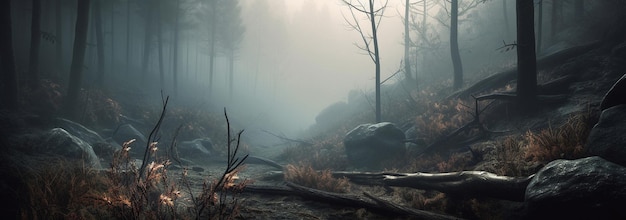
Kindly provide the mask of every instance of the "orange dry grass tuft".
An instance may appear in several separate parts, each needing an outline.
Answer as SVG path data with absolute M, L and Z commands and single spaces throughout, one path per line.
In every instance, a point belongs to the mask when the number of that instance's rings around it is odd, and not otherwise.
M 451 100 L 446 103 L 438 103 L 436 102 L 431 105 L 428 105 L 426 112 L 415 118 L 415 123 L 419 137 L 424 137 L 427 143 L 431 143 L 435 139 L 444 135 L 453 130 L 462 126 L 466 123 L 472 120 L 471 115 L 467 111 L 467 102 L 459 99 L 455 100 Z
M 585 154 L 584 146 L 591 129 L 590 113 L 580 113 L 572 116 L 562 125 L 555 129 L 551 126 L 536 133 L 530 132 L 525 133 L 528 140 L 528 147 L 526 153 L 526 158 L 539 162 L 548 162 L 557 159 L 575 159 L 583 157 Z
M 332 176 L 332 172 L 328 170 L 321 171 L 319 172 L 315 170 L 309 165 L 305 165 L 295 166 L 290 164 L 286 166 L 285 179 L 293 182 L 300 185 L 326 191 L 333 192 L 338 192 L 343 193 L 349 191 L 350 185 L 348 179 L 346 178 L 337 179 Z

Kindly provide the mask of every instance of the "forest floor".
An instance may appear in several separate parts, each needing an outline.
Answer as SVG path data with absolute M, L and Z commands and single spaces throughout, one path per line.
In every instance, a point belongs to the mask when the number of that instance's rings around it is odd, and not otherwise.
M 502 164 L 495 154 L 496 149 L 501 141 L 507 137 L 516 136 L 522 137 L 529 131 L 557 127 L 565 123 L 571 115 L 575 113 L 586 112 L 596 120 L 599 113 L 598 107 L 604 95 L 620 76 L 624 66 L 607 66 L 606 62 L 602 64 L 596 63 L 577 70 L 577 79 L 568 86 L 567 99 L 562 102 L 542 105 L 537 113 L 527 116 L 516 116 L 510 106 L 501 105 L 497 111 L 491 113 L 484 122 L 490 130 L 507 131 L 503 133 L 494 133 L 481 140 L 471 143 L 470 147 L 484 156 L 481 160 L 468 169 L 492 171 L 500 169 Z M 384 213 L 373 212 L 357 207 L 348 207 L 322 201 L 313 201 L 297 196 L 248 193 L 238 194 L 240 209 L 239 218 L 248 219 L 411 219 L 411 216 L 388 216 Z M 433 210 L 429 210 L 437 213 L 471 219 L 523 219 L 524 203 L 486 198 L 465 198 L 457 200 L 450 198 L 444 206 L 448 208 Z M 391 192 L 380 187 L 364 186 L 351 184 L 348 194 L 361 195 L 366 192 L 384 200 L 408 207 L 414 206 L 401 198 L 408 190 L 393 187 Z M 252 180 L 251 185 L 284 185 L 282 180 L 265 180 L 267 173 L 278 170 L 273 167 L 256 164 L 247 164 L 239 174 L 240 179 Z M 570 60 L 565 64 L 544 71 L 543 74 L 568 74 L 563 71 L 571 70 L 568 65 L 579 63 L 601 62 L 606 61 L 611 57 L 588 54 Z M 189 173 L 193 182 L 201 183 L 204 178 L 219 175 L 225 167 L 222 163 L 211 163 L 197 166 L 203 167 L 203 171 Z M 284 149 L 276 148 L 271 149 L 251 146 L 250 155 L 271 159 L 281 163 L 287 163 L 280 159 Z M 518 167 L 518 169 L 536 171 L 546 163 L 530 163 L 524 163 L 526 167 Z

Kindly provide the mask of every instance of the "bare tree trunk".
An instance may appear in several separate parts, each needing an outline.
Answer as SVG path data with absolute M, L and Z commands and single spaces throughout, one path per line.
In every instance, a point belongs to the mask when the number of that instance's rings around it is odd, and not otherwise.
M 179 16 L 180 8 L 179 10 L 180 4 L 180 0 L 176 0 L 175 17 L 174 31 L 173 54 L 173 87 L 174 97 L 178 97 L 178 60 L 179 40 Z
M 97 46 L 97 57 L 98 59 L 96 84 L 101 87 L 104 85 L 104 70 L 105 66 L 104 47 L 104 40 L 102 28 L 101 5 L 101 0 L 94 0 L 94 5 L 93 9 L 94 11 L 95 27 Z
M 40 34 L 40 26 L 41 4 L 41 0 L 32 0 L 32 8 L 31 31 L 30 47 L 29 60 L 29 77 L 28 84 L 30 88 L 34 89 L 38 88 L 39 84 L 39 58 Z
M 2 72 L 2 80 L 3 82 L 1 100 L 3 108 L 13 111 L 17 111 L 18 107 L 18 87 L 14 53 L 12 32 L 11 13 L 11 1 L 0 1 L 0 48 L 4 48 L 0 52 L 0 72 Z
M 536 57 L 535 50 L 534 17 L 534 6 L 532 0 L 516 0 L 517 20 L 517 55 L 518 59 L 517 84 L 517 90 L 518 106 L 523 114 L 531 113 L 533 111 L 536 101 L 537 79 Z
M 375 15 L 374 4 L 374 0 L 369 0 L 369 15 L 371 25 L 372 33 L 372 37 L 374 48 L 374 57 L 375 61 L 374 61 L 376 68 L 376 84 L 375 88 L 376 92 L 376 122 L 378 123 L 382 121 L 381 104 L 381 95 L 380 86 L 381 88 L 380 63 L 379 48 L 378 44 L 377 29 Z
M 405 0 L 405 7 L 404 28 L 404 60 L 405 76 L 405 80 L 407 80 L 407 82 L 411 82 L 413 80 L 412 77 L 411 67 L 410 56 L 410 46 L 411 42 L 409 30 L 409 19 L 410 13 L 409 15 L 410 7 L 410 2 L 409 0 Z
M 234 49 L 231 48 L 229 52 L 229 95 L 231 100 L 233 100 L 234 86 L 234 58 L 235 60 L 234 53 Z
M 456 90 L 460 89 L 463 85 L 463 71 L 461 59 L 459 50 L 458 41 L 458 0 L 451 0 L 451 12 L 450 35 L 450 41 L 451 57 L 453 65 L 454 71 L 454 76 L 453 89 Z
M 584 0 L 575 0 L 574 11 L 574 21 L 580 21 L 584 20 Z
M 212 1 L 212 11 L 211 15 L 212 17 L 210 23 L 211 26 L 209 27 L 210 35 L 210 42 L 209 48 L 210 46 L 209 57 L 209 96 L 212 96 L 213 84 L 214 66 L 214 62 L 216 51 L 215 53 L 216 39 L 216 29 L 217 24 L 216 19 L 216 10 L 217 4 L 216 6 L 216 1 Z
M 115 33 L 115 1 L 109 1 L 110 7 L 110 21 L 111 25 L 110 34 L 110 41 L 111 39 L 110 46 L 110 63 L 109 72 L 113 73 L 115 69 L 115 42 L 115 37 L 114 39 Z
M 130 53 L 130 34 L 131 30 L 130 27 L 131 23 L 130 4 L 131 0 L 127 0 L 126 11 L 127 24 L 126 25 L 126 75 L 129 75 L 130 68 L 131 64 Z
M 149 1 L 145 2 L 146 6 L 145 26 L 144 41 L 143 43 L 144 45 L 142 57 L 142 76 L 144 79 L 147 75 L 148 69 L 148 64 L 150 52 L 150 44 L 151 38 L 153 34 L 152 27 L 152 12 L 153 8 L 152 6 L 153 2 Z
M 561 12 L 562 0 L 552 0 L 551 17 L 551 37 L 552 41 L 554 41 L 556 37 L 556 35 L 560 29 L 562 15 Z
M 542 35 L 543 30 L 542 25 L 543 27 L 543 1 L 539 1 L 538 5 L 538 9 L 537 28 L 537 40 L 536 38 L 537 44 L 537 48 L 536 46 L 537 53 L 541 53 L 542 47 L 542 39 L 543 33 Z
M 89 8 L 90 0 L 81 0 L 77 2 L 77 13 L 75 29 L 75 36 L 74 41 L 72 63 L 70 71 L 70 75 L 67 96 L 65 105 L 66 109 L 65 113 L 72 119 L 77 119 L 77 113 L 78 99 L 81 86 L 82 74 L 86 46 L 87 34 L 89 19 Z
M 64 74 L 63 66 L 64 68 L 63 59 L 62 47 L 63 43 L 62 18 L 62 13 L 61 0 L 56 0 L 55 5 L 55 25 L 56 43 L 55 41 L 56 64 L 57 72 L 55 76 L 60 77 L 63 72 Z
M 162 14 L 161 13 L 161 7 L 157 2 L 157 8 L 156 6 L 157 14 L 157 20 L 156 25 L 157 29 L 156 32 L 157 38 L 158 60 L 159 70 L 160 82 L 160 86 L 161 90 L 164 90 L 165 88 L 164 70 L 163 51 L 162 30 L 161 25 L 162 27 L 161 18 Z
M 503 9 L 503 18 L 506 31 L 506 37 L 508 38 L 510 35 L 510 28 L 507 10 L 507 6 L 506 2 L 509 0 L 502 0 L 503 4 L 502 3 Z

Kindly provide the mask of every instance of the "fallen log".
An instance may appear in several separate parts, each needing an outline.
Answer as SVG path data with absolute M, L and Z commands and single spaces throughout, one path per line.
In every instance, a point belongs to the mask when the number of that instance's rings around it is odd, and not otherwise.
M 466 171 L 443 173 L 402 173 L 380 172 L 377 173 L 367 172 L 336 171 L 331 174 L 336 178 L 347 178 L 353 183 L 361 185 L 393 187 L 406 187 L 425 190 L 434 190 L 449 194 L 468 197 L 485 197 L 519 202 L 524 201 L 524 196 L 526 187 L 534 175 L 523 177 L 517 177 L 501 176 L 484 171 Z M 274 171 L 269 174 L 275 177 L 282 175 L 282 171 Z
M 329 203 L 345 207 L 364 208 L 370 211 L 389 216 L 403 217 L 410 216 L 414 219 L 433 219 L 444 220 L 461 219 L 456 217 L 439 214 L 431 212 L 404 207 L 390 202 L 379 199 L 374 199 L 375 197 L 369 194 L 364 193 L 366 197 L 350 194 L 345 194 L 333 193 L 314 189 L 302 186 L 289 182 L 285 182 L 285 185 L 267 186 L 269 185 L 248 185 L 243 190 L 244 193 L 256 193 L 274 195 L 299 196 L 303 198 L 325 203 Z
M 436 190 L 444 193 L 462 196 L 477 197 L 487 197 L 505 200 L 516 201 L 524 201 L 524 196 L 526 187 L 534 175 L 523 177 L 517 177 L 499 176 L 495 174 L 483 171 L 459 171 L 461 172 L 439 173 L 371 173 L 347 172 L 333 172 L 333 176 L 338 177 L 346 177 L 352 182 L 365 185 L 378 185 L 402 187 L 407 187 L 426 190 Z

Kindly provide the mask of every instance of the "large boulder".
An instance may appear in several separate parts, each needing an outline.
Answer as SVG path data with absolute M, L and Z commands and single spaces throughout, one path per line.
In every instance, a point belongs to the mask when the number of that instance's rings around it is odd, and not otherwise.
M 387 122 L 375 124 L 361 124 L 346 134 L 343 140 L 348 161 L 354 166 L 368 168 L 381 168 L 382 163 L 391 159 L 397 158 L 405 154 L 406 150 L 404 143 L 405 139 L 405 133 L 394 124 Z
M 85 164 L 92 168 L 97 169 L 102 169 L 99 159 L 93 150 L 92 146 L 88 143 L 67 132 L 67 131 L 61 128 L 54 128 L 44 134 L 42 146 L 43 153 L 50 153 L 60 155 L 68 158 L 75 159 L 79 159 L 84 160 Z
M 602 111 L 598 122 L 592 129 L 588 138 L 586 145 L 588 152 L 592 155 L 599 156 L 614 163 L 626 166 L 626 134 L 626 109 L 626 105 L 617 105 Z
M 96 132 L 87 128 L 80 124 L 70 120 L 62 118 L 56 118 L 56 123 L 58 127 L 62 128 L 71 134 L 88 143 L 92 145 L 99 143 L 105 143 L 106 141 Z
M 623 210 L 626 203 L 626 168 L 596 156 L 575 160 L 556 160 L 543 167 L 530 182 L 526 190 L 525 198 L 529 219 L 626 219 L 626 211 Z

